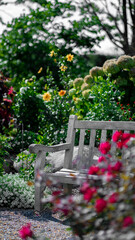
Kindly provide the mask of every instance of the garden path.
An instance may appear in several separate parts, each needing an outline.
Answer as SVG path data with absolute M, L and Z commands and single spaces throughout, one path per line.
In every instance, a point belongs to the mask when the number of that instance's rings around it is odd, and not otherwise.
M 65 230 L 70 227 L 69 226 L 66 220 L 61 219 L 59 213 L 52 214 L 50 210 L 46 210 L 40 215 L 36 214 L 33 209 L 12 209 L 0 208 L 0 240 L 19 240 L 21 239 L 18 234 L 19 229 L 24 225 L 28 224 L 26 223 L 31 223 L 31 227 L 35 234 L 37 235 L 41 232 L 42 232 L 41 237 L 42 235 L 47 236 L 49 240 L 56 240 L 54 239 L 61 240 L 75 240 L 73 239 L 71 231 L 70 231 Z

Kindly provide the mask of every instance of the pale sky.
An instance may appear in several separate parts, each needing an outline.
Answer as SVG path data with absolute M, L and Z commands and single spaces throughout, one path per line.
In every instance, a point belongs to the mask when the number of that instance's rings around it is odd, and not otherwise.
M 24 7 L 24 5 L 18 4 L 20 5 L 9 4 L 6 6 L 1 6 L 0 9 L 0 15 L 6 22 L 6 23 L 11 21 L 13 17 L 18 17 L 22 14 L 24 13 L 28 13 L 28 8 Z M 110 54 L 120 54 L 115 48 L 113 44 L 111 43 L 109 39 L 106 38 L 105 40 L 100 43 L 100 49 L 99 47 L 95 47 L 95 49 L 97 53 Z M 0 24 L 0 34 L 1 34 L 5 27 Z M 32 5 L 35 9 L 37 5 L 32 3 Z M 10 2 L 14 2 L 14 0 L 10 0 Z

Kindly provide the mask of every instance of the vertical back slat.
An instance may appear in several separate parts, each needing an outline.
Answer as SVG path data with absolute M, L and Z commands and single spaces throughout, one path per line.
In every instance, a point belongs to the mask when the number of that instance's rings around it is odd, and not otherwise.
M 84 141 L 85 133 L 85 129 L 81 129 L 80 131 L 79 144 L 78 155 L 80 158 L 81 159 L 82 159 L 83 153 Z
M 74 126 L 75 126 L 75 120 L 77 120 L 77 116 L 73 115 L 70 115 L 69 119 L 68 128 L 67 136 L 66 141 L 67 143 L 71 143 L 72 147 L 69 149 L 65 150 L 64 166 L 64 168 L 72 169 L 72 163 L 73 151 L 74 147 L 75 135 L 76 130 Z
M 86 163 L 90 165 L 88 167 L 92 164 L 94 151 L 95 143 L 96 131 L 94 128 L 92 131 L 91 129 L 90 135 L 89 150 L 89 158 L 88 156 L 89 163 Z
M 100 141 L 101 143 L 106 141 L 107 131 L 108 130 L 102 130 L 101 133 L 101 140 Z
M 130 133 L 130 131 L 125 130 L 124 133 Z
M 84 165 L 83 160 L 83 155 L 84 141 L 85 133 L 85 129 L 80 129 L 79 145 L 78 150 L 77 165 L 77 169 L 79 169 L 83 168 L 83 163 Z

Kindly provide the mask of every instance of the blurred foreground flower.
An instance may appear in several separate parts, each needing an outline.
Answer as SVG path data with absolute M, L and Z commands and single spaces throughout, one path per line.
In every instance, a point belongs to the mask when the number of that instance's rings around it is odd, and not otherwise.
M 28 239 L 26 238 L 29 237 L 34 237 L 34 235 L 31 229 L 29 228 L 31 228 L 31 224 L 29 223 L 26 225 L 22 226 L 22 227 L 19 231 L 19 236 L 24 240 Z

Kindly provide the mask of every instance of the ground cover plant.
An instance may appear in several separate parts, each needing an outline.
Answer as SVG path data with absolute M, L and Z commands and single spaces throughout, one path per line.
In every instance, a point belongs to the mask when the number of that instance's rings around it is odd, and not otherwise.
M 14 174 L 10 174 L 5 174 L 2 176 L 0 176 L 0 207 L 19 208 L 33 208 L 34 206 L 34 187 L 32 182 L 28 181 L 27 182 L 25 181 L 21 178 L 20 177 L 18 173 Z
M 107 142 L 101 143 L 99 148 L 101 155 L 98 160 L 98 164 L 90 166 L 87 173 L 89 175 L 97 175 L 100 180 L 88 180 L 87 176 L 86 174 L 86 179 L 81 185 L 80 189 L 80 194 L 78 197 L 71 195 L 65 195 L 60 187 L 56 189 L 48 199 L 41 199 L 45 203 L 51 203 L 54 211 L 60 211 L 65 216 L 69 218 L 70 223 L 73 234 L 79 236 L 83 240 L 86 234 L 90 240 L 99 239 L 113 240 L 118 238 L 122 240 L 126 238 L 130 240 L 135 238 L 135 217 L 134 213 L 135 203 L 134 199 L 135 175 L 134 158 L 135 160 L 135 134 L 125 133 L 117 130 L 113 135 L 112 142 Z M 26 234 L 26 239 L 28 236 L 34 239 L 39 239 L 38 237 L 34 237 L 34 233 L 31 229 L 31 235 Z M 40 178 L 40 184 L 42 184 L 43 173 L 39 172 Z M 57 181 L 53 183 L 56 188 Z M 124 149 L 124 155 L 121 153 Z M 114 151 L 114 147 L 116 147 L 116 151 Z

